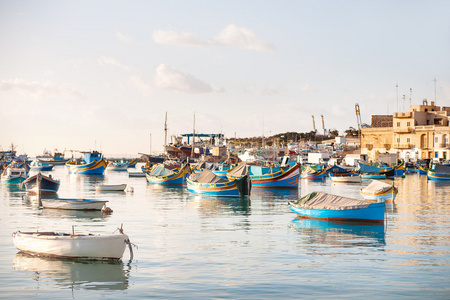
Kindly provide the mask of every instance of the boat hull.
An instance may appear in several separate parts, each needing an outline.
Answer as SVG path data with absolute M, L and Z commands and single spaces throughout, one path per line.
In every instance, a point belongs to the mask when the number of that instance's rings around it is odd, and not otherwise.
M 41 199 L 43 208 L 55 209 L 76 210 L 101 210 L 107 201 L 98 200 L 82 199 L 69 199 L 60 198 L 56 199 Z
M 117 185 L 98 185 L 95 187 L 96 191 L 124 191 L 127 185 L 128 184 L 119 184 Z
M 430 180 L 450 180 L 450 174 L 440 174 L 431 170 L 428 170 L 427 174 L 427 178 Z
M 279 171 L 274 173 L 262 175 L 250 175 L 250 179 L 252 184 L 252 187 L 257 188 L 298 188 L 299 179 L 300 175 L 300 168 L 298 164 L 286 171 Z
M 243 197 L 250 194 L 251 186 L 248 181 L 248 176 L 244 176 L 238 179 L 228 181 L 230 182 L 212 183 L 202 183 L 191 181 L 188 177 L 187 182 L 187 187 L 188 191 L 194 194 L 209 196 L 228 197 Z
M 146 174 L 146 178 L 148 182 L 152 184 L 167 185 L 183 185 L 184 182 L 186 177 L 190 174 L 190 169 L 188 165 L 186 164 L 177 172 L 173 174 L 166 176 L 155 176 L 148 174 Z
M 128 236 L 124 234 L 96 235 L 75 235 L 59 233 L 27 233 L 18 231 L 12 234 L 15 247 L 21 251 L 30 254 L 51 257 L 96 260 L 118 260 L 122 257 L 128 241 Z
M 30 193 L 39 193 L 39 189 L 42 193 L 55 193 L 59 190 L 60 184 L 60 182 L 51 178 L 47 176 L 41 175 L 40 181 L 39 182 L 38 177 L 39 173 L 26 179 L 23 183 L 23 186 L 24 184 L 26 190 Z
M 363 189 L 360 190 L 360 192 L 364 199 L 369 200 L 378 200 L 383 201 L 390 200 L 394 200 L 397 193 L 397 188 L 393 187 L 389 189 L 388 190 L 377 193 L 368 193 L 363 191 Z
M 361 179 L 386 179 L 386 175 L 384 174 L 362 174 L 360 175 Z
M 324 179 L 326 172 L 324 169 L 323 170 L 316 172 L 318 173 L 306 174 L 301 174 L 301 178 L 304 179 L 320 180 L 324 180 Z
M 369 207 L 365 208 L 351 209 L 336 210 L 320 209 L 312 209 L 302 208 L 295 206 L 289 205 L 290 209 L 300 217 L 306 218 L 330 220 L 351 221 L 374 222 L 379 223 L 383 223 L 385 215 L 385 203 L 372 203 Z
M 100 175 L 104 174 L 105 169 L 107 166 L 106 160 L 102 159 L 98 161 L 96 160 L 90 163 L 86 164 L 76 165 L 70 162 L 66 163 L 66 166 L 68 170 L 69 174 L 77 174 Z
M 21 175 L 22 176 L 1 177 L 1 183 L 4 185 L 19 185 L 23 182 L 25 181 L 26 177 Z
M 338 175 L 330 176 L 330 178 L 333 182 L 346 183 L 359 183 L 361 182 L 361 178 L 358 174 L 354 174 L 349 176 L 348 175 L 340 176 Z

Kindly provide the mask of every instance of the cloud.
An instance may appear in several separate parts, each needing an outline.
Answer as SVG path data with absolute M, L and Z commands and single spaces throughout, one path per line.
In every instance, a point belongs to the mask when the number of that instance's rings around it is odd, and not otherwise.
M 4 80 L 0 81 L 0 94 L 5 93 L 9 91 L 17 91 L 31 95 L 36 98 L 53 97 L 85 98 L 81 93 L 71 88 L 54 84 L 49 82 L 28 82 L 24 80 L 20 79 L 14 79 L 10 80 Z
M 233 24 L 229 24 L 213 39 L 220 45 L 241 48 L 248 50 L 252 50 L 260 52 L 273 52 L 276 48 L 270 43 L 262 41 L 249 29 L 244 27 L 238 27 Z
M 153 33 L 153 39 L 158 44 L 185 46 L 196 46 L 200 47 L 217 46 L 223 46 L 232 47 L 261 52 L 272 52 L 276 49 L 272 44 L 261 40 L 249 29 L 244 27 L 238 27 L 233 24 L 229 24 L 216 36 L 212 40 L 208 41 L 199 39 L 195 34 L 185 32 L 179 33 L 173 31 L 155 30 Z
M 165 64 L 161 64 L 156 71 L 155 83 L 156 87 L 167 90 L 180 92 L 193 93 L 208 93 L 217 91 L 221 91 L 221 90 L 192 76 L 192 75 L 177 70 Z
M 184 32 L 180 33 L 174 31 L 170 31 L 156 30 L 153 33 L 153 37 L 154 41 L 158 44 L 172 45 L 189 46 L 198 46 L 203 47 L 208 46 L 209 43 L 198 38 L 193 34 Z
M 118 38 L 122 41 L 127 42 L 131 41 L 131 38 L 128 36 L 120 32 L 117 32 L 116 34 Z
M 137 89 L 141 92 L 143 96 L 150 96 L 152 93 L 153 92 L 151 86 L 150 86 L 144 82 L 144 81 L 141 77 L 135 76 L 131 76 L 128 81 L 129 84 Z
M 311 84 L 309 84 L 305 82 L 304 82 L 300 84 L 299 87 L 302 92 L 314 92 L 314 91 L 310 85 Z
M 98 60 L 99 64 L 102 66 L 106 65 L 110 65 L 129 71 L 131 70 L 131 68 L 119 62 L 113 58 L 109 57 L 100 57 Z
M 252 86 L 250 87 L 245 88 L 245 91 L 259 95 L 264 95 L 268 96 L 275 95 L 280 93 L 281 87 L 277 86 L 270 86 L 262 88 L 257 88 Z

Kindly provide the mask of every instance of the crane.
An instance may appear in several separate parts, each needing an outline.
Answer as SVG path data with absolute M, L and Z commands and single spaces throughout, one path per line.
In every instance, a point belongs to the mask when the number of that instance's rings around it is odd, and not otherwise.
M 322 123 L 323 133 L 324 137 L 326 134 L 326 132 L 324 124 L 324 119 L 323 115 L 321 115 Z
M 356 117 L 357 119 L 358 131 L 362 130 L 361 129 L 361 121 L 360 108 L 358 103 L 356 103 L 355 105 Z
M 315 133 L 316 133 L 316 129 L 315 124 L 314 115 L 312 115 L 313 128 L 314 132 Z

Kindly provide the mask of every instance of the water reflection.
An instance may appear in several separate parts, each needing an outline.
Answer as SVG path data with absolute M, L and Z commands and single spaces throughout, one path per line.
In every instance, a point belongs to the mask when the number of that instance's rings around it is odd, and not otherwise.
M 125 271 L 123 261 L 115 262 L 91 261 L 65 260 L 52 258 L 34 256 L 20 252 L 15 255 L 13 262 L 13 270 L 31 272 L 32 279 L 36 281 L 38 286 L 45 285 L 55 285 L 60 288 L 69 288 L 93 290 L 124 290 L 128 288 L 128 277 L 129 269 Z
M 336 222 L 321 220 L 305 219 L 297 218 L 290 222 L 290 228 L 301 234 L 303 244 L 315 244 L 330 245 L 340 247 L 358 247 L 362 246 L 369 247 L 376 247 L 385 245 L 385 226 L 378 224 Z
M 250 214 L 251 208 L 251 200 L 247 197 L 218 197 L 210 196 L 190 195 L 186 198 L 189 202 L 195 204 L 200 214 L 204 216 L 212 216 L 226 212 L 231 212 L 229 211 L 240 213 L 243 215 L 247 215 Z
M 252 189 L 251 194 L 251 198 L 254 199 L 272 199 L 270 198 L 288 199 L 293 200 L 298 199 L 298 189 L 282 189 L 278 188 L 280 189 Z

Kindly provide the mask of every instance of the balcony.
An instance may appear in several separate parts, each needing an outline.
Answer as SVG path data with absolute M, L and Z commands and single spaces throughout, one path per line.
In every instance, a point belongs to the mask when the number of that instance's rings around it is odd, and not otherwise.
M 395 118 L 410 118 L 412 117 L 412 113 L 410 112 L 396 112 L 398 113 L 394 113 L 393 116 Z
M 438 148 L 442 148 L 445 149 L 450 148 L 450 145 L 446 143 L 442 143 L 438 145 L 440 147 Z
M 393 129 L 394 133 L 398 133 L 401 134 L 406 133 L 404 134 L 409 133 L 410 133 L 414 130 L 410 127 L 404 128 L 397 127 Z
M 391 144 L 384 144 L 384 148 L 387 150 L 390 150 L 391 146 Z
M 394 148 L 399 149 L 411 149 L 411 146 L 413 146 L 409 143 L 405 144 L 396 144 L 395 143 Z

